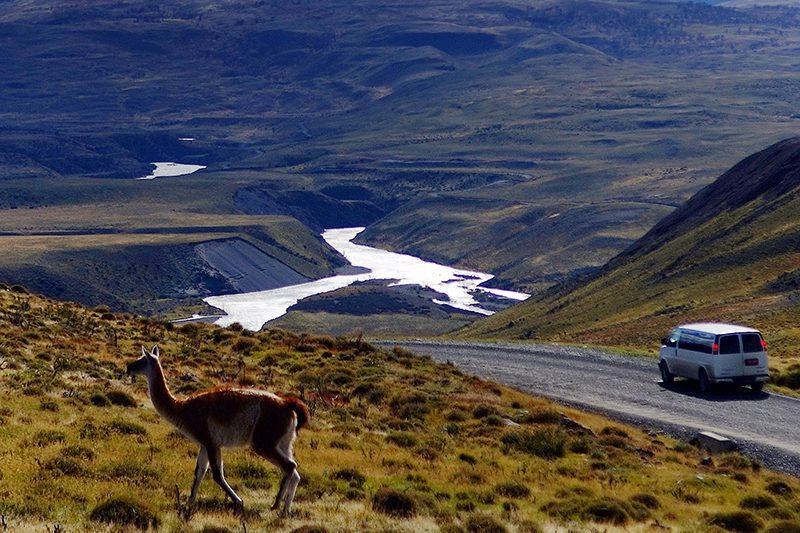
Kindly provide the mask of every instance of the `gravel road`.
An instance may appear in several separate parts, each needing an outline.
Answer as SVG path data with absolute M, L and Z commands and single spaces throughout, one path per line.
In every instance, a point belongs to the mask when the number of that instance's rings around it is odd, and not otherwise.
M 398 342 L 383 341 L 375 343 L 386 347 L 399 346 L 417 353 L 428 355 L 441 362 L 450 361 L 468 373 L 504 384 L 525 392 L 550 398 L 565 404 L 603 413 L 623 421 L 650 428 L 663 430 L 679 438 L 690 439 L 700 430 L 709 430 L 732 439 L 742 452 L 757 459 L 770 468 L 800 477 L 800 400 L 766 392 L 755 393 L 748 387 L 716 386 L 708 394 L 700 394 L 694 382 L 678 380 L 670 386 L 662 384 L 655 359 L 615 355 L 595 349 L 538 344 L 522 345 L 466 342 L 406 341 Z

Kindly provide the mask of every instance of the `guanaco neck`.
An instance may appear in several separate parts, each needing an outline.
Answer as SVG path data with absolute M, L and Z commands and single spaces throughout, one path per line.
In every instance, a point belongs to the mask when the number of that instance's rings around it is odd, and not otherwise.
M 160 362 L 156 361 L 155 365 L 151 366 L 152 370 L 147 375 L 149 392 L 151 400 L 157 412 L 162 416 L 171 422 L 175 423 L 177 412 L 177 401 L 173 395 L 169 391 Z

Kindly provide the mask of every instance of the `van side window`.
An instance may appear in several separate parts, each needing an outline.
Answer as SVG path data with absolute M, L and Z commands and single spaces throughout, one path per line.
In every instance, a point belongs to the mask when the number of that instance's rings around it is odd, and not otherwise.
M 721 336 L 719 340 L 719 354 L 736 354 L 740 353 L 739 339 L 739 335 L 727 335 L 725 336 Z
M 763 351 L 762 340 L 759 334 L 755 333 L 747 333 L 740 336 L 742 337 L 743 351 L 746 353 L 761 352 Z
M 678 349 L 681 349 L 703 353 L 711 354 L 713 350 L 712 346 L 713 336 L 687 331 L 683 331 L 680 336 Z

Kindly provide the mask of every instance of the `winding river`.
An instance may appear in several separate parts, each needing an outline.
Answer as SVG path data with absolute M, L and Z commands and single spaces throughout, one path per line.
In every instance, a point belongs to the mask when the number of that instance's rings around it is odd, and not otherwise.
M 493 278 L 491 274 L 457 269 L 426 261 L 409 255 L 401 254 L 353 243 L 354 239 L 365 227 L 326 230 L 322 235 L 323 239 L 339 252 L 355 267 L 361 267 L 364 273 L 336 275 L 310 282 L 264 291 L 208 297 L 205 302 L 227 313 L 214 323 L 224 326 L 237 322 L 249 330 L 258 330 L 267 322 L 285 314 L 289 308 L 303 298 L 345 287 L 359 281 L 376 280 L 393 280 L 390 285 L 420 285 L 446 295 L 446 299 L 433 301 L 452 307 L 485 315 L 494 313 L 482 305 L 481 301 L 502 300 L 524 300 L 529 296 L 522 293 L 481 287 L 480 285 Z M 481 293 L 480 302 L 475 296 Z

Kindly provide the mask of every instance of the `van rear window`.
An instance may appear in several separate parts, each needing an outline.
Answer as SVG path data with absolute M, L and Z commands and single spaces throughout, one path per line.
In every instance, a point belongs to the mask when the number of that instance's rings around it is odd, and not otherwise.
M 746 353 L 761 352 L 763 351 L 762 339 L 760 335 L 756 333 L 747 333 L 741 335 L 742 338 L 743 350 Z
M 719 340 L 719 353 L 724 355 L 725 354 L 736 354 L 740 353 L 739 339 L 738 335 L 728 335 L 724 336 L 721 336 Z

